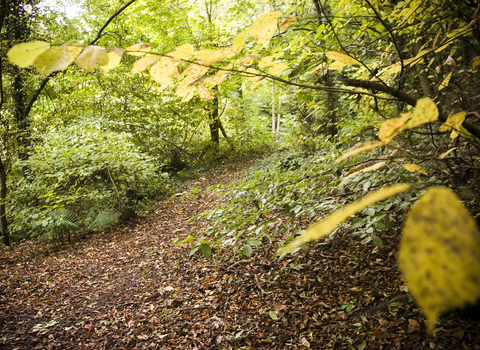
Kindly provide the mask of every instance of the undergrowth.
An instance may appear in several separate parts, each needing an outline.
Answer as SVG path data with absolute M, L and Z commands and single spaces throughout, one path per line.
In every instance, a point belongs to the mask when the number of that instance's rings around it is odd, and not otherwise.
M 210 257 L 210 246 L 231 247 L 241 256 L 251 256 L 255 246 L 273 243 L 280 245 L 292 239 L 315 221 L 376 189 L 389 184 L 402 182 L 406 183 L 443 184 L 442 174 L 434 170 L 439 168 L 432 165 L 431 170 L 433 175 L 426 176 L 408 171 L 401 166 L 406 160 L 394 156 L 388 157 L 393 152 L 388 149 L 377 150 L 367 155 L 358 157 L 343 164 L 335 165 L 335 159 L 343 151 L 332 144 L 314 153 L 295 152 L 279 154 L 252 167 L 245 178 L 225 188 L 216 187 L 225 200 L 215 207 L 190 220 L 206 220 L 210 223 L 204 231 L 192 233 L 189 237 L 177 243 L 193 243 L 190 255 L 200 250 L 206 257 Z M 378 246 L 383 244 L 379 232 L 393 228 L 398 215 L 403 213 L 424 192 L 422 188 L 396 196 L 371 206 L 336 228 L 329 237 L 333 237 L 339 228 L 349 228 L 352 235 L 358 237 L 362 244 L 374 244 Z M 378 171 L 358 174 L 341 184 L 342 180 L 356 169 L 370 165 L 381 159 L 385 159 L 388 165 Z M 199 195 L 194 191 L 190 196 Z

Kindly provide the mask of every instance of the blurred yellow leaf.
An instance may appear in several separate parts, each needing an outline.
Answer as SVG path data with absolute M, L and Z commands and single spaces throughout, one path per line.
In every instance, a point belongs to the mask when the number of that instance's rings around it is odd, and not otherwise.
M 178 74 L 178 69 L 176 65 L 172 59 L 167 57 L 157 57 L 158 62 L 150 68 L 150 74 L 153 80 L 163 85 L 165 85 L 174 77 Z M 148 58 L 154 56 L 149 56 Z
M 105 48 L 93 45 L 89 45 L 79 54 L 75 60 L 75 63 L 81 68 L 88 72 L 98 67 L 103 66 L 108 64 L 109 58 L 108 54 Z
M 345 159 L 364 153 L 384 145 L 385 144 L 381 141 L 372 141 L 364 143 L 357 145 L 356 145 L 340 156 L 334 163 L 338 163 Z
M 440 91 L 444 88 L 447 87 L 452 76 L 453 72 L 450 72 L 443 81 L 440 85 L 438 89 L 438 91 Z
M 238 59 L 240 63 L 241 62 L 247 64 L 248 64 L 261 57 L 261 55 L 259 54 L 250 54 L 243 56 Z
M 119 64 L 121 60 L 122 57 L 118 55 L 115 51 L 112 51 L 108 53 L 108 63 L 105 65 L 101 66 L 101 69 L 105 71 L 107 71 L 116 68 Z
M 261 73 L 257 70 L 253 68 L 247 68 L 245 71 L 245 73 L 252 73 L 252 75 L 246 75 L 245 78 L 250 81 L 256 81 L 260 78 L 258 77 L 260 76 L 256 75 Z
M 258 63 L 258 67 L 262 69 L 272 65 L 272 61 L 274 58 L 274 56 L 272 55 L 268 56 L 266 56 L 261 59 Z
M 354 58 L 349 56 L 349 55 L 336 51 L 326 51 L 325 56 L 335 61 L 341 62 L 345 65 L 359 65 L 360 63 L 359 61 Z
M 7 52 L 7 57 L 10 63 L 14 64 L 21 68 L 27 67 L 33 64 L 34 60 L 48 49 L 49 45 L 48 43 L 40 41 L 33 41 L 31 42 L 23 43 L 15 45 Z
M 453 148 L 441 154 L 440 154 L 438 158 L 440 159 L 444 159 L 445 157 L 459 147 L 454 147 L 456 148 Z
M 75 59 L 79 55 L 82 50 L 82 46 L 68 45 L 64 44 L 64 45 L 52 48 L 46 51 L 40 55 L 34 60 L 33 65 L 41 74 L 47 75 L 52 72 L 57 71 L 61 71 L 67 68 Z
M 206 87 L 202 85 L 199 85 L 198 88 L 198 93 L 200 98 L 204 100 L 212 100 L 215 98 L 215 94 L 209 89 Z
M 256 89 L 258 86 L 262 84 L 262 83 L 265 79 L 265 77 L 260 77 L 259 79 L 251 83 L 250 88 L 252 91 Z
M 250 32 L 251 28 L 252 27 L 248 27 L 248 28 L 239 34 L 235 37 L 232 43 L 232 48 L 237 52 L 241 50 L 246 39 Z
M 151 46 L 153 45 L 146 43 L 141 43 L 139 44 L 133 45 L 126 48 L 125 51 L 128 54 L 134 56 L 141 56 L 151 51 Z
M 411 116 L 411 112 L 403 114 L 398 118 L 385 120 L 381 125 L 378 135 L 379 139 L 386 144 L 390 142 L 393 138 L 401 129 Z
M 186 95 L 182 98 L 181 102 L 183 103 L 187 102 L 193 98 L 196 90 L 195 86 L 188 89 L 185 94 Z
M 470 303 L 474 303 L 480 296 L 480 235 L 474 219 L 463 206 L 456 194 L 450 189 L 443 187 L 431 187 L 420 197 L 411 210 L 404 223 L 402 238 L 399 250 L 399 265 L 405 279 L 409 285 L 409 289 L 417 304 L 425 312 L 429 333 L 434 330 L 436 321 L 441 314 L 449 310 L 462 307 Z
M 437 120 L 439 114 L 438 109 L 434 101 L 429 98 L 420 98 L 417 102 L 413 113 L 410 118 L 407 122 L 401 129 L 402 130 L 412 128 L 431 121 Z
M 409 66 L 411 67 L 419 63 L 423 63 L 423 57 L 428 53 L 432 51 L 430 50 L 426 49 L 421 51 L 414 57 L 409 59 L 403 60 L 403 65 L 404 67 Z M 397 74 L 401 71 L 402 65 L 401 61 L 396 63 L 379 72 L 379 74 Z
M 203 80 L 203 83 L 207 84 L 216 85 L 220 84 L 223 82 L 224 78 L 221 76 L 216 75 L 212 75 L 207 77 Z
M 290 26 L 296 18 L 297 17 L 296 13 L 294 13 L 282 21 L 279 27 L 282 30 L 284 30 Z
M 417 165 L 413 164 L 403 164 L 402 166 L 408 171 L 412 172 L 416 172 L 421 173 L 425 175 L 428 175 L 427 171 L 421 167 Z
M 439 131 L 443 132 L 449 130 L 449 129 L 453 129 L 457 131 L 462 133 L 464 136 L 469 137 L 470 133 L 461 125 L 464 121 L 466 116 L 466 111 L 461 112 L 451 116 L 448 116 L 447 120 L 439 127 Z M 458 137 L 458 133 L 453 134 L 453 132 L 451 136 L 453 140 L 457 135 Z
M 141 72 L 148 68 L 151 65 L 160 59 L 161 56 L 157 55 L 149 55 L 151 56 L 144 57 L 136 61 L 133 66 L 131 73 L 134 74 Z
M 122 57 L 124 52 L 125 52 L 125 49 L 117 48 L 115 45 L 111 44 L 109 45 L 109 49 L 115 52 L 121 57 Z
M 205 59 L 214 53 L 217 50 L 211 49 L 205 49 L 197 51 L 194 53 L 194 57 L 200 60 L 204 60 Z
M 349 179 L 361 173 L 363 173 L 373 171 L 381 168 L 386 165 L 386 162 L 384 161 L 380 162 L 379 162 L 369 167 L 362 168 L 362 169 L 352 173 L 342 179 L 342 180 L 338 186 L 340 186 L 344 183 Z
M 256 42 L 264 47 L 265 47 L 273 36 L 277 28 L 277 19 L 283 16 L 283 14 L 279 12 L 270 12 L 261 15 L 254 23 L 251 27 L 249 35 L 250 33 L 254 37 Z
M 352 215 L 362 210 L 372 204 L 401 192 L 408 190 L 411 186 L 407 184 L 397 184 L 392 186 L 384 187 L 366 196 L 354 203 L 347 205 L 331 214 L 323 220 L 309 227 L 304 234 L 290 242 L 285 246 L 278 249 L 277 253 L 281 256 L 292 251 L 300 246 L 304 243 L 326 236 L 334 230 L 336 226 L 348 219 Z
M 174 49 L 176 50 L 172 53 L 173 58 L 176 60 L 188 59 L 192 57 L 194 53 L 194 49 L 193 45 L 187 43 L 187 44 L 182 45 Z
M 320 64 L 313 69 L 312 72 L 315 73 L 326 68 L 327 66 L 328 65 L 324 62 Z
M 184 73 L 191 80 L 195 79 L 205 74 L 209 69 L 209 67 L 204 66 L 201 62 L 197 61 L 196 63 L 193 63 L 188 66 Z
M 278 75 L 287 69 L 288 69 L 288 64 L 285 62 L 279 62 L 272 64 L 272 66 L 268 69 L 268 73 L 272 75 Z
M 231 47 L 226 47 L 228 48 L 223 48 L 215 51 L 208 56 L 208 57 L 203 60 L 203 64 L 207 66 L 210 66 L 215 63 L 220 61 L 225 58 L 229 58 L 234 56 L 237 52 Z
M 475 57 L 472 61 L 471 66 L 471 68 L 473 68 L 479 66 L 480 66 L 480 56 Z

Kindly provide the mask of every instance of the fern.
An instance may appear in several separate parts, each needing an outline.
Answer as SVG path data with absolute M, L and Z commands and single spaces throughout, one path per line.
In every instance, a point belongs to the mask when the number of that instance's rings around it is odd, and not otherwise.
M 121 214 L 117 211 L 111 209 L 107 209 L 107 210 L 100 211 L 95 218 L 87 227 L 87 231 L 95 230 L 96 229 L 103 226 L 118 222 L 118 220 Z

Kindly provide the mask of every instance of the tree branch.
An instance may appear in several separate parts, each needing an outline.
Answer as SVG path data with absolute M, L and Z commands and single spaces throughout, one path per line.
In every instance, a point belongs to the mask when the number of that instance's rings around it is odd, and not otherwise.
M 417 102 L 417 98 L 403 91 L 395 89 L 377 82 L 371 81 L 360 80 L 352 79 L 341 79 L 342 83 L 347 86 L 358 87 L 373 90 L 377 90 L 388 94 L 395 97 L 401 101 L 406 103 L 412 106 L 415 106 Z M 480 128 L 468 122 L 464 121 L 462 125 L 467 130 L 473 135 L 480 140 Z M 446 116 L 440 113 L 438 119 L 444 122 L 447 120 Z
M 48 75 L 42 82 L 40 86 L 34 94 L 29 102 L 25 112 L 25 118 L 28 116 L 34 104 L 38 98 L 40 94 L 50 80 L 52 78 L 59 73 L 58 70 L 57 72 L 53 72 Z M 103 32 L 108 25 L 120 14 L 128 7 L 137 0 L 131 0 L 121 8 L 112 15 L 106 22 L 98 32 L 96 38 L 89 43 L 89 45 L 95 44 L 101 37 Z

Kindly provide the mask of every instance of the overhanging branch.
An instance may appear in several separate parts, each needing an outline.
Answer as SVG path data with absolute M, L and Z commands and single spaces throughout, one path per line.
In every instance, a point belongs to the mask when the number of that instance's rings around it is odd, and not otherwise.
M 408 104 L 412 106 L 415 106 L 417 102 L 417 98 L 403 91 L 395 89 L 378 82 L 352 79 L 341 79 L 342 83 L 347 86 L 357 87 L 371 90 L 375 90 L 383 92 L 395 97 L 399 100 Z M 463 122 L 463 127 L 467 130 L 473 135 L 480 140 L 480 128 L 468 122 Z M 448 120 L 446 116 L 440 113 L 439 116 L 439 120 L 444 121 Z

